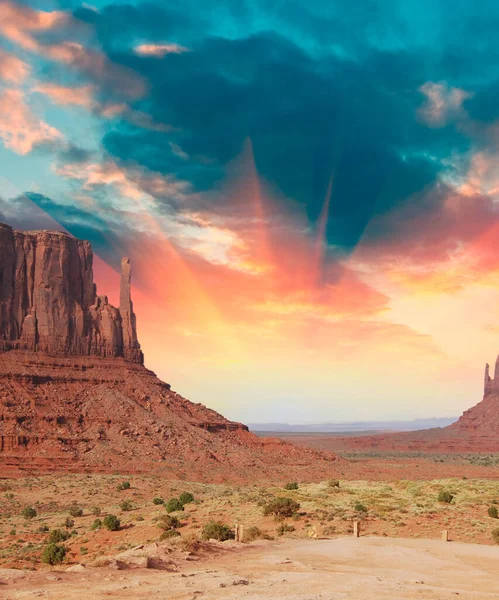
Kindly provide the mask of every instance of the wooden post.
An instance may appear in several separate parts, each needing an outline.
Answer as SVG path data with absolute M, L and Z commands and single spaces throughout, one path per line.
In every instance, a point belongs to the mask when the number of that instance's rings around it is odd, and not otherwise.
M 442 533 L 442 541 L 448 542 L 449 540 L 448 530 L 443 530 Z
M 240 542 L 244 541 L 243 540 L 243 537 L 244 529 L 242 524 L 235 523 L 235 541 Z
M 358 521 L 354 521 L 353 524 L 353 533 L 354 537 L 358 538 L 360 535 L 360 522 Z

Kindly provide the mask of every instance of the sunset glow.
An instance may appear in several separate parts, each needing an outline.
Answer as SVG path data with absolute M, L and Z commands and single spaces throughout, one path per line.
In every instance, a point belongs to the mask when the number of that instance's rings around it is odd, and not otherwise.
M 473 64 L 487 54 L 488 40 L 470 63 L 452 53 L 465 37 L 435 12 L 433 20 L 443 28 L 440 51 L 456 61 L 455 69 L 435 58 L 430 25 L 423 41 L 405 11 L 417 13 L 416 2 L 379 17 L 379 22 L 350 36 L 353 8 L 311 8 L 306 21 L 291 10 L 272 13 L 259 1 L 243 25 L 226 10 L 213 11 L 182 2 L 178 24 L 162 3 L 155 5 L 164 27 L 156 28 L 139 2 L 125 7 L 101 2 L 68 9 L 53 2 L 31 5 L 0 0 L 0 173 L 0 219 L 18 228 L 62 228 L 93 243 L 98 291 L 117 303 L 120 258 L 129 255 L 133 270 L 133 299 L 146 365 L 185 396 L 222 412 L 231 419 L 253 422 L 306 422 L 456 416 L 480 399 L 484 362 L 493 363 L 499 350 L 499 179 L 497 141 L 499 110 L 489 104 L 494 75 L 477 78 Z M 312 37 L 306 26 L 318 27 L 322 20 L 338 33 Z M 188 23 L 196 18 L 208 25 L 191 30 Z M 126 40 L 119 30 L 125 20 L 130 26 Z M 393 18 L 391 34 L 382 24 Z

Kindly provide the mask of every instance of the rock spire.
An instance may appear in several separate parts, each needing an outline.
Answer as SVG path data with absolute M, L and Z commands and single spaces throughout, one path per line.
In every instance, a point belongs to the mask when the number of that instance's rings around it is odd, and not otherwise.
M 80 355 L 84 356 L 121 357 L 130 362 L 143 363 L 143 358 L 136 332 L 136 321 L 130 294 L 130 259 L 123 259 L 119 310 L 110 304 L 106 296 L 98 296 L 93 279 L 93 254 L 89 242 L 79 240 L 64 232 L 48 231 L 17 231 L 6 225 L 0 223 L 0 351 L 19 349 L 65 356 Z

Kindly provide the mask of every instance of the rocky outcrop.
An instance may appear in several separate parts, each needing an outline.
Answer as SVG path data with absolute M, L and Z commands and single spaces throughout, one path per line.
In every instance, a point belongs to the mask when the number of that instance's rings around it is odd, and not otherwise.
M 243 481 L 274 478 L 310 480 L 332 475 L 343 463 L 337 456 L 257 437 L 243 424 L 230 421 L 202 405 L 190 402 L 172 390 L 143 365 L 143 356 L 137 339 L 136 320 L 130 294 L 131 271 L 129 258 L 123 258 L 119 308 L 113 307 L 105 296 L 98 296 L 93 282 L 91 245 L 64 233 L 42 231 L 20 232 L 0 224 L 0 477 L 26 473 L 69 472 L 153 472 L 173 478 L 212 481 Z
M 130 294 L 130 259 L 123 259 L 119 309 L 110 305 L 106 296 L 98 296 L 93 279 L 93 253 L 89 243 L 75 238 L 63 232 L 43 231 L 21 232 L 0 223 L 0 351 L 19 349 L 40 352 L 55 355 L 122 357 L 131 362 L 143 363 L 143 356 L 137 339 L 136 321 Z

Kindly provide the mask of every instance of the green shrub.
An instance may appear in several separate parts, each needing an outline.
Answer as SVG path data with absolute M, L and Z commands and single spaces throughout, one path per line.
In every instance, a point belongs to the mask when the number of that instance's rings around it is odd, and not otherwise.
M 362 513 L 367 513 L 368 511 L 367 507 L 365 507 L 362 503 L 358 502 L 356 502 L 354 506 L 354 510 L 357 512 Z
M 179 501 L 182 505 L 183 506 L 187 504 L 191 503 L 194 501 L 194 497 L 192 493 L 188 492 L 183 492 L 179 497 Z
M 493 505 L 489 507 L 488 512 L 489 517 L 496 519 L 499 517 L 499 512 L 496 506 Z
M 495 528 L 491 533 L 492 538 L 496 544 L 499 544 L 499 528 Z
M 280 537 L 286 533 L 292 532 L 295 531 L 295 527 L 291 525 L 284 523 L 277 528 L 277 533 Z
M 33 507 L 29 506 L 25 506 L 21 511 L 21 515 L 26 519 L 32 519 L 36 517 L 37 516 L 37 512 Z
M 112 515 L 108 515 L 104 518 L 103 523 L 104 527 L 110 531 L 116 531 L 120 529 L 120 525 L 121 525 L 120 521 L 116 516 L 111 514 Z
M 333 488 L 339 488 L 340 486 L 340 481 L 336 479 L 332 479 L 328 481 L 328 487 Z
M 82 517 L 83 515 L 83 509 L 77 505 L 72 505 L 69 509 L 69 515 L 76 518 L 77 517 Z
M 102 519 L 97 519 L 92 523 L 91 528 L 93 530 L 101 529 L 103 524 L 101 520 Z
M 298 490 L 299 488 L 298 482 L 291 482 L 289 483 L 288 483 L 284 486 L 286 490 Z
M 57 544 L 65 541 L 70 538 L 70 534 L 66 531 L 58 529 L 55 529 L 50 532 L 48 539 L 48 544 Z
M 53 543 L 49 543 L 43 550 L 41 561 L 47 564 L 54 565 L 59 564 L 63 562 L 66 554 L 66 549 L 64 546 Z
M 175 529 L 166 529 L 168 530 L 164 530 L 159 539 L 162 541 L 180 536 L 180 533 Z
M 153 504 L 156 505 L 160 505 L 164 504 L 164 500 L 163 499 L 159 497 L 155 497 L 153 500 Z
M 230 539 L 234 539 L 235 536 L 233 531 L 228 526 L 221 523 L 212 520 L 204 526 L 202 531 L 201 536 L 203 540 L 208 540 L 213 539 L 219 541 L 225 541 Z
M 129 481 L 124 481 L 117 486 L 117 490 L 120 491 L 130 489 L 131 486 Z
M 179 528 L 181 524 L 178 518 L 174 516 L 168 515 L 162 515 L 158 521 L 157 526 L 164 530 L 175 529 Z
M 127 512 L 131 510 L 132 510 L 133 506 L 132 502 L 128 500 L 124 500 L 124 501 L 120 503 L 120 508 L 123 512 Z
M 166 503 L 165 507 L 167 512 L 169 513 L 179 511 L 183 511 L 184 509 L 183 505 L 178 498 L 172 498 Z
M 290 517 L 300 509 L 300 504 L 291 498 L 283 497 L 272 498 L 263 508 L 263 513 L 265 516 L 272 515 L 283 518 Z
M 443 490 L 439 493 L 438 497 L 438 501 L 442 503 L 445 503 L 450 504 L 452 501 L 454 497 L 450 492 L 446 490 Z

